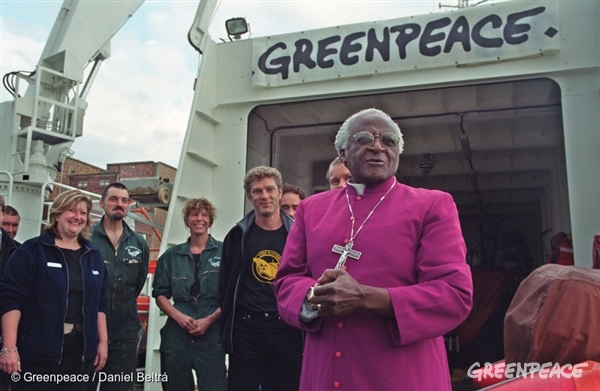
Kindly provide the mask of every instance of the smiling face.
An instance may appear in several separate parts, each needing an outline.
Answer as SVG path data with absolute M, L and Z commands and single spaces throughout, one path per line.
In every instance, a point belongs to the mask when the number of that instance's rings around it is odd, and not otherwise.
M 211 225 L 210 214 L 204 209 L 191 209 L 186 219 L 186 224 L 189 229 L 191 234 L 200 236 L 208 234 L 208 230 Z
M 267 218 L 279 213 L 279 204 L 282 192 L 281 188 L 278 188 L 274 179 L 270 177 L 262 177 L 264 178 L 254 181 L 250 186 L 249 193 L 247 194 L 247 198 L 252 204 L 256 213 L 262 217 Z
M 0 216 L 0 220 L 2 221 L 2 226 L 9 235 L 10 237 L 14 239 L 18 231 L 19 224 L 20 220 L 20 216 L 10 215 L 5 213 L 3 220 Z
M 126 216 L 129 205 L 129 194 L 127 190 L 114 187 L 111 187 L 107 192 L 104 198 L 101 199 L 99 203 L 100 207 L 104 210 L 106 217 L 111 220 L 122 220 Z
M 57 233 L 65 240 L 77 238 L 80 233 L 85 229 L 88 218 L 88 207 L 86 203 L 82 201 L 82 202 L 71 204 L 66 210 L 55 217 L 55 225 Z
M 397 170 L 399 162 L 399 147 L 397 144 L 393 146 L 386 146 L 382 144 L 380 137 L 376 137 L 372 145 L 368 146 L 361 146 L 356 143 L 353 136 L 360 132 L 368 132 L 376 136 L 380 136 L 386 133 L 394 133 L 398 134 L 390 119 L 378 113 L 366 113 L 354 119 L 351 125 L 350 136 L 346 144 L 346 149 L 340 150 L 340 156 L 345 162 L 352 175 L 352 178 L 355 183 L 362 183 L 368 186 L 383 183 L 393 176 Z

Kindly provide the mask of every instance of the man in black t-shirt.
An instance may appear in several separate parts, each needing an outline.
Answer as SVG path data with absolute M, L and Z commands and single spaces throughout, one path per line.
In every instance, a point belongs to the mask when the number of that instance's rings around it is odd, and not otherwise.
M 254 207 L 225 237 L 219 275 L 219 299 L 222 312 L 220 326 L 221 339 L 224 350 L 229 354 L 229 365 L 227 387 L 229 391 L 257 391 L 260 385 L 262 391 L 289 391 L 298 390 L 302 357 L 303 339 L 302 332 L 286 324 L 278 314 L 273 285 L 287 236 L 293 222 L 289 216 L 280 210 L 280 201 L 283 181 L 280 172 L 272 167 L 258 166 L 247 172 L 244 182 L 244 188 L 247 198 Z

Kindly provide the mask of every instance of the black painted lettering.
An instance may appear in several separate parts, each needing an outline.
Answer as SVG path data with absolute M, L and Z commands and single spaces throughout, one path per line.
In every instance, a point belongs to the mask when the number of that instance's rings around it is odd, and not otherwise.
M 526 23 L 522 24 L 516 24 L 521 19 L 537 15 L 545 11 L 545 7 L 538 7 L 525 11 L 508 15 L 506 25 L 504 29 L 504 39 L 507 44 L 517 45 L 527 41 L 529 37 L 524 33 L 531 29 L 531 25 Z
M 398 32 L 398 36 L 397 36 L 395 41 L 399 51 L 399 56 L 401 60 L 405 59 L 407 55 L 406 50 L 407 45 L 418 37 L 421 31 L 420 25 L 413 23 L 408 23 L 410 24 L 405 24 L 391 27 L 389 31 L 393 33 Z
M 367 35 L 363 32 L 358 32 L 350 34 L 344 38 L 340 51 L 340 60 L 343 65 L 354 65 L 359 61 L 359 57 L 355 55 L 351 56 L 351 54 L 359 52 L 362 48 L 362 44 L 353 42 Z
M 503 44 L 503 40 L 500 38 L 492 38 L 484 37 L 481 32 L 484 27 L 488 24 L 491 24 L 492 28 L 497 29 L 502 26 L 502 19 L 498 15 L 492 14 L 482 19 L 474 25 L 471 33 L 473 42 L 479 46 L 485 48 L 500 48 Z
M 461 43 L 465 52 L 470 52 L 471 48 L 470 37 L 470 31 L 469 24 L 467 20 L 464 16 L 460 16 L 455 22 L 452 27 L 449 33 L 444 49 L 444 53 L 449 53 L 455 43 Z
M 334 48 L 328 48 L 328 46 L 341 40 L 341 36 L 332 36 L 319 41 L 318 43 L 317 62 L 318 66 L 324 69 L 333 67 L 335 63 L 333 59 L 326 60 L 326 57 L 337 54 L 338 50 Z
M 439 45 L 432 46 L 428 46 L 433 43 L 443 41 L 447 35 L 445 33 L 441 32 L 434 34 L 434 30 L 440 29 L 447 26 L 451 23 L 451 19 L 447 17 L 430 22 L 426 25 L 422 35 L 419 42 L 419 50 L 422 55 L 432 57 L 438 55 L 442 50 Z
M 376 29 L 372 28 L 368 31 L 367 45 L 365 58 L 367 62 L 372 62 L 374 58 L 374 51 L 377 50 L 381 56 L 383 61 L 388 62 L 390 57 L 390 37 L 389 30 L 386 26 L 383 31 L 383 37 L 382 42 L 378 40 Z
M 297 73 L 299 72 L 300 65 L 305 65 L 308 69 L 312 69 L 316 67 L 316 63 L 311 57 L 313 49 L 313 45 L 311 41 L 307 39 L 300 39 L 295 42 L 296 49 L 293 56 L 293 62 L 294 72 Z
M 287 47 L 283 42 L 279 42 L 268 49 L 261 55 L 258 61 L 258 66 L 260 70 L 264 73 L 268 75 L 272 75 L 281 74 L 283 80 L 287 80 L 289 73 L 289 67 L 291 60 L 289 56 L 283 56 L 269 60 L 270 55 L 274 52 L 279 49 L 285 50 Z

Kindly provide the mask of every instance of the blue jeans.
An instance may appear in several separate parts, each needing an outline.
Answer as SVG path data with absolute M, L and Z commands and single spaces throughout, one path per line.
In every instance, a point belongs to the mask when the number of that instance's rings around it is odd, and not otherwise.
M 277 313 L 254 312 L 242 309 L 238 310 L 233 329 L 233 350 L 229 357 L 229 365 L 227 387 L 228 391 L 258 391 L 260 386 L 261 391 L 297 391 L 299 386 L 303 347 L 303 334 L 301 330 L 292 327 L 285 323 Z

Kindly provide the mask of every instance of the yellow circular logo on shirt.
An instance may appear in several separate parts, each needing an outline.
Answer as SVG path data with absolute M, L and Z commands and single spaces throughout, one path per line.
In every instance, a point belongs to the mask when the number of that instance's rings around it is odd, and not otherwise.
M 281 255 L 274 251 L 270 250 L 263 250 L 256 255 L 253 259 L 253 274 L 257 280 L 262 283 L 273 284 L 277 272 L 281 257 Z

